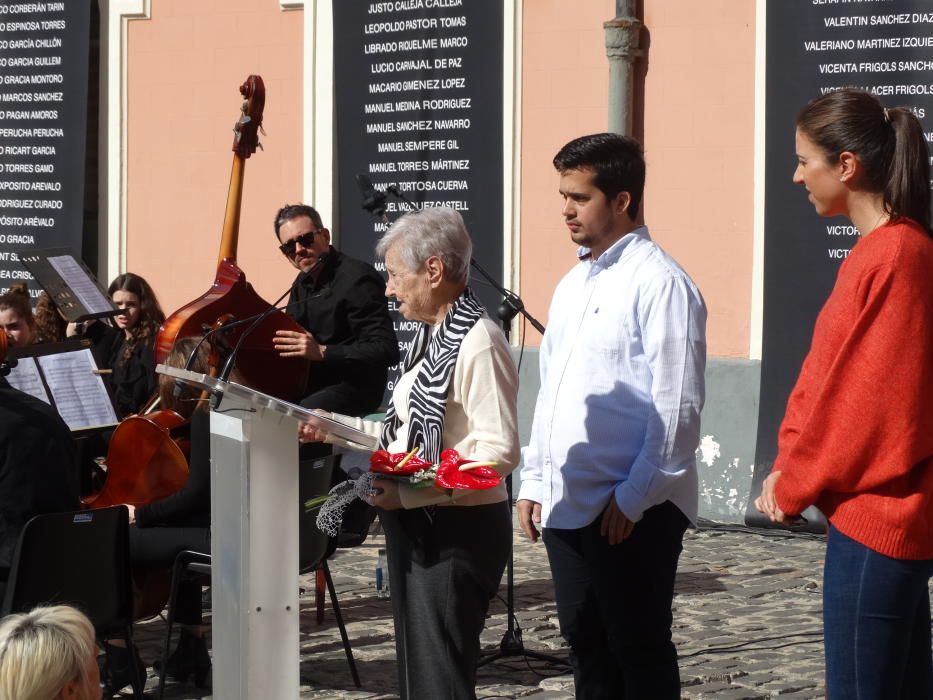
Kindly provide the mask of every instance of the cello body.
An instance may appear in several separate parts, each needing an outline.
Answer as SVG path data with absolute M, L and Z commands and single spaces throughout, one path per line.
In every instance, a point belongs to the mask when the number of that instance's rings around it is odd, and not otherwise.
M 172 437 L 172 431 L 186 424 L 187 420 L 174 411 L 162 410 L 145 415 L 131 416 L 123 420 L 115 430 L 111 438 L 107 456 L 108 474 L 105 484 L 99 493 L 84 500 L 84 506 L 91 508 L 102 508 L 123 504 L 138 506 L 169 496 L 183 487 L 188 477 L 188 457 L 190 453 L 190 442 Z

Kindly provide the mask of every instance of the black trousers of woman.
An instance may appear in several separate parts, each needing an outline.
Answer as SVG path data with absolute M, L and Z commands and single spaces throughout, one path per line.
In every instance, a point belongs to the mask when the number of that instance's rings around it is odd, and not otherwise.
M 157 567 L 162 568 L 171 567 L 179 551 L 190 550 L 210 555 L 210 529 L 205 527 L 187 527 L 161 526 L 142 528 L 132 525 L 130 529 L 130 558 L 133 565 Z M 176 601 L 176 622 L 188 625 L 200 625 L 202 621 L 201 588 L 196 581 L 182 581 L 179 586 Z
M 403 700 L 475 699 L 476 667 L 480 652 L 480 637 L 490 601 L 496 594 L 511 548 L 511 510 L 506 501 L 494 504 L 477 506 L 448 506 L 425 509 L 380 511 L 380 518 L 385 530 L 396 641 L 400 695 Z

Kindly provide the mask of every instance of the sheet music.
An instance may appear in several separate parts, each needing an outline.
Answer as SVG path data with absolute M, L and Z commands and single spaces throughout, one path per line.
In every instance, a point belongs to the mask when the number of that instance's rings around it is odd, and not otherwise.
M 17 366 L 12 368 L 7 378 L 10 385 L 19 390 L 43 401 L 51 406 L 51 401 L 41 379 L 35 358 L 25 357 L 17 360 Z
M 58 273 L 89 313 L 97 313 L 111 311 L 113 307 L 94 282 L 71 255 L 67 255 L 48 257 L 48 262 Z
M 83 428 L 116 424 L 118 420 L 113 406 L 101 377 L 92 371 L 97 369 L 89 348 L 77 351 L 41 356 L 37 358 L 51 391 L 59 413 L 71 430 L 77 430 Z

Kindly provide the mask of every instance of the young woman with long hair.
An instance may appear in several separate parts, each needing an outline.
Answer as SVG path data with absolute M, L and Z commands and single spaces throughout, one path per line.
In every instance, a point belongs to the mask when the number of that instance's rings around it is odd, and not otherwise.
M 115 318 L 116 329 L 100 322 L 88 326 L 86 334 L 94 343 L 97 355 L 112 372 L 110 379 L 118 415 L 121 419 L 140 410 L 157 389 L 157 378 L 155 372 L 154 347 L 156 335 L 165 318 L 154 291 L 145 279 L 133 273 L 126 273 L 115 278 L 108 288 L 108 293 L 116 306 L 125 312 Z
M 68 331 L 68 323 L 59 311 L 58 307 L 47 292 L 43 291 L 37 298 L 34 313 L 37 332 L 37 342 L 44 343 L 62 342 L 66 339 Z
M 933 235 L 930 228 L 930 181 L 929 152 L 920 123 L 908 108 L 885 108 L 874 95 L 847 88 L 818 97 L 803 110 L 796 121 L 797 167 L 793 181 L 805 187 L 818 215 L 848 217 L 861 235 L 839 270 L 834 288 L 816 322 L 810 350 L 788 403 L 779 434 L 778 456 L 755 505 L 775 522 L 784 522 L 816 504 L 830 521 L 824 571 L 823 613 L 828 698 L 933 698 L 930 621 L 929 580 L 933 572 L 933 356 Z

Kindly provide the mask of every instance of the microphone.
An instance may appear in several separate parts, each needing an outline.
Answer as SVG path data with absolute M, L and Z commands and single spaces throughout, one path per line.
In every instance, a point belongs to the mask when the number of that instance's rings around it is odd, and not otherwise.
M 374 185 L 368 176 L 364 174 L 356 174 L 355 179 L 363 197 L 362 208 L 377 217 L 384 220 L 386 209 L 385 205 L 387 198 L 386 194 L 375 189 Z

